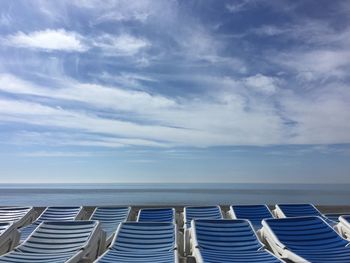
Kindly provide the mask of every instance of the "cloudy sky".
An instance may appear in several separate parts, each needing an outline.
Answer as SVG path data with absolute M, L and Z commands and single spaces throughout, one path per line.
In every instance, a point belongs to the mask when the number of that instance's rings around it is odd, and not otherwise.
M 350 182 L 350 5 L 349 1 L 305 0 L 251 0 L 229 1 L 204 0 L 182 1 L 161 0 L 139 1 L 62 1 L 4 1 L 0 1 L 0 182 L 266 182 L 307 183 Z

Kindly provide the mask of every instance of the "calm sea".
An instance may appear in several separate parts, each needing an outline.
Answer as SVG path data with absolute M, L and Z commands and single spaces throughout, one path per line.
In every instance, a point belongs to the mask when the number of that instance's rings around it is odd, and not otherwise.
M 0 184 L 0 205 L 32 205 L 36 206 L 69 205 L 199 205 L 222 204 L 244 204 L 265 203 L 270 204 L 287 202 L 292 203 L 309 202 L 322 205 L 350 205 L 350 185 L 328 185 L 305 184 L 301 185 L 263 184 Z

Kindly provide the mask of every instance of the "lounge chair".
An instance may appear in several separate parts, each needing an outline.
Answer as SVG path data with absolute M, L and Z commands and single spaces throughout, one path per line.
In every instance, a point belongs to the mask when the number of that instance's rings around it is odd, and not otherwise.
M 178 262 L 176 234 L 176 226 L 172 223 L 162 223 L 140 222 L 124 222 L 126 223 L 121 223 L 118 229 L 110 248 L 99 258 L 94 262 L 103 263 L 113 263 L 117 262 L 120 263 L 124 262 L 130 263 L 134 262 L 141 263 L 174 263 Z
M 10 223 L 10 222 L 14 224 L 16 228 L 19 228 L 25 225 L 32 223 L 37 215 L 33 207 L 1 207 L 0 210 L 0 223 Z
M 221 219 L 223 218 L 220 206 L 194 206 L 190 207 L 185 207 L 184 210 L 184 224 L 185 228 L 190 228 L 191 226 L 191 220 L 196 219 Z
M 6 253 L 11 250 L 18 244 L 19 240 L 19 233 L 15 225 L 16 224 L 8 223 L 0 223 L 0 255 Z
M 184 220 L 184 246 L 183 244 L 184 253 L 187 254 L 189 253 L 189 244 L 191 236 L 191 232 L 189 230 L 191 226 L 191 221 L 194 219 L 222 219 L 223 217 L 220 206 L 190 206 L 184 208 L 184 212 L 183 216 Z
M 61 263 L 65 262 L 70 263 L 75 263 L 84 260 L 90 262 L 96 258 L 100 252 L 103 236 L 101 229 L 97 221 L 49 221 L 45 222 L 42 222 L 34 232 L 29 236 L 27 240 L 10 252 L 0 257 L 0 263 Z
M 348 215 L 344 215 L 339 217 L 339 223 L 337 225 L 337 229 L 340 234 L 345 238 L 350 241 L 350 216 Z
M 331 226 L 321 217 L 311 216 L 313 217 L 299 217 L 279 219 L 269 219 L 263 220 L 262 236 L 264 241 L 272 250 L 275 254 L 284 259 L 287 259 L 292 262 L 333 263 L 350 263 L 350 251 L 349 242 L 339 236 Z
M 165 222 L 176 223 L 175 214 L 175 209 L 173 208 L 147 208 L 143 209 L 140 209 L 138 214 L 137 221 L 140 222 Z
M 336 222 L 333 221 L 324 216 L 313 204 L 279 204 L 275 206 L 274 215 L 278 218 L 295 217 L 316 216 L 322 217 L 322 218 L 326 220 L 328 224 L 334 225 Z
M 27 226 L 20 229 L 19 229 L 21 236 L 20 242 L 22 242 L 27 239 L 30 234 L 44 221 L 68 221 L 77 220 L 81 219 L 84 213 L 82 207 L 47 207 L 42 213 L 35 222 L 30 225 Z
M 273 216 L 269 209 L 266 205 L 233 205 L 232 207 L 231 205 L 229 212 L 229 216 L 234 219 L 245 219 L 249 220 L 252 224 L 255 230 L 259 230 L 262 226 L 261 221 L 268 218 L 273 218 Z
M 258 239 L 249 221 L 241 219 L 226 219 L 224 220 L 193 220 L 191 230 L 192 242 L 192 254 L 196 259 L 197 263 L 219 263 L 249 262 L 251 263 L 256 262 L 277 263 L 282 261 L 277 258 L 265 249 L 263 244 Z
M 127 221 L 130 211 L 130 207 L 114 207 L 110 206 L 112 207 L 97 207 L 94 211 L 90 218 L 90 220 L 97 220 L 100 222 L 102 230 L 106 233 L 106 247 L 110 244 L 113 239 L 115 233 L 120 223 Z

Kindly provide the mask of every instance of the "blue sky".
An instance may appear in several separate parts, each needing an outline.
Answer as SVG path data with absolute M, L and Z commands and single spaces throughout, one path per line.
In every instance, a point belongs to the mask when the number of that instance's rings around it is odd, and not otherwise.
M 305 1 L 268 0 L 214 1 L 156 1 L 77 1 L 0 1 L 0 182 L 245 182 L 326 183 L 333 182 L 350 183 L 350 16 L 350 3 L 346 1 L 309 0 Z

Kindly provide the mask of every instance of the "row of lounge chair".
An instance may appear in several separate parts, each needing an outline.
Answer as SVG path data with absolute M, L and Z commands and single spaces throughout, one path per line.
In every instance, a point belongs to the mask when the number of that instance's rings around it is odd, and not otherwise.
M 130 207 L 99 207 L 95 209 L 88 221 L 78 220 L 84 218 L 84 210 L 80 207 L 49 207 L 34 221 L 33 208 L 0 208 L 0 253 L 10 252 L 0 257 L 0 262 L 28 263 L 32 262 L 53 263 L 92 261 L 100 263 L 123 262 L 146 262 L 165 263 L 178 262 L 178 238 L 177 223 L 180 219 L 172 208 L 141 209 L 137 216 L 137 222 L 127 222 L 130 214 Z M 289 261 L 296 262 L 350 262 L 350 241 L 350 217 L 344 216 L 329 218 L 322 214 L 311 204 L 300 205 L 279 205 L 271 212 L 266 205 L 231 206 L 228 213 L 224 214 L 219 206 L 195 207 L 185 207 L 183 215 L 184 248 L 187 255 L 196 259 L 197 263 L 232 262 L 265 262 L 269 263 Z M 21 233 L 21 243 L 17 246 L 20 231 Z M 31 223 L 23 228 L 24 222 Z M 333 227 L 337 228 L 338 234 Z

